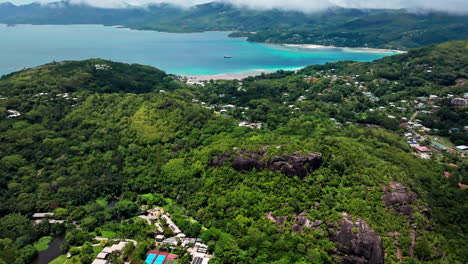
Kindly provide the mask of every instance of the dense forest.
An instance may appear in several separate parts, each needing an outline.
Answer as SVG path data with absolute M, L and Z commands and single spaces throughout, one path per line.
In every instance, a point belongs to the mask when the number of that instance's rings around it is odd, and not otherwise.
M 135 29 L 152 30 L 172 32 L 235 31 L 231 36 L 248 37 L 249 41 L 273 43 L 308 44 L 330 45 L 344 47 L 365 47 L 399 49 L 403 50 L 453 40 L 465 40 L 468 36 L 468 15 L 455 15 L 442 12 L 416 12 L 405 10 L 369 10 L 332 8 L 318 12 L 307 13 L 277 9 L 265 10 L 255 10 L 226 3 L 218 2 L 196 5 L 190 8 L 183 8 L 169 4 L 154 4 L 144 8 L 133 7 L 121 8 L 99 8 L 65 1 L 46 4 L 35 3 L 19 6 L 8 3 L 0 4 L 0 22 L 11 25 L 18 24 L 88 24 L 121 25 Z
M 468 92 L 468 41 L 458 41 L 412 50 L 408 53 L 389 57 L 369 63 L 341 62 L 310 66 L 296 72 L 280 71 L 238 81 L 211 81 L 202 86 L 185 84 L 182 77 L 171 75 L 147 66 L 126 64 L 96 59 L 81 61 L 57 62 L 3 76 L 0 84 L 0 263 L 31 263 L 43 238 L 66 234 L 62 250 L 71 254 L 75 263 L 91 263 L 96 254 L 91 245 L 96 235 L 135 239 L 139 244 L 133 248 L 125 248 L 122 255 L 112 259 L 112 263 L 142 263 L 147 251 L 154 248 L 154 229 L 136 217 L 144 206 L 162 206 L 168 210 L 185 233 L 202 239 L 216 257 L 209 263 L 465 263 L 468 258 L 467 190 L 459 187 L 468 183 L 468 161 L 460 155 L 436 151 L 430 159 L 419 158 L 403 137 L 405 131 L 397 118 L 409 117 L 415 110 L 410 102 L 435 95 L 439 98 L 421 118 L 424 125 L 432 129 L 428 136 L 442 137 L 457 144 L 467 144 L 467 108 L 453 107 L 446 95 L 461 97 Z M 54 217 L 65 222 L 34 224 L 30 217 L 36 212 L 54 212 Z M 176 247 L 172 252 L 180 255 L 179 263 L 189 263 L 190 255 Z M 454 132 L 450 129 L 455 126 L 463 129 Z M 110 201 L 118 201 L 114 206 L 107 206 Z

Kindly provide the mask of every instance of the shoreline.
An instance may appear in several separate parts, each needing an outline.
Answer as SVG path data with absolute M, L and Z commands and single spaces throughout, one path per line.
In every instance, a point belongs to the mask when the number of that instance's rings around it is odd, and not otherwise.
M 388 49 L 369 48 L 367 47 L 344 47 L 330 46 L 311 44 L 276 44 L 286 47 L 292 47 L 306 49 L 339 49 L 358 52 L 362 51 L 370 53 L 392 53 L 403 54 L 407 53 L 407 51 Z
M 253 77 L 258 76 L 262 74 L 267 74 L 274 73 L 278 71 L 297 71 L 307 66 L 308 65 L 301 67 L 297 67 L 282 69 L 281 68 L 275 69 L 256 69 L 239 72 L 226 73 L 212 74 L 201 74 L 199 75 L 195 74 L 189 75 L 191 74 L 184 74 L 178 75 L 184 77 L 193 82 L 200 82 L 214 80 L 241 80 L 248 77 Z
M 230 73 L 212 74 L 190 75 L 179 75 L 185 77 L 190 81 L 195 82 L 201 82 L 213 80 L 241 80 L 248 77 L 253 77 L 261 75 L 263 73 L 267 74 L 275 72 L 277 70 L 253 70 L 251 71 L 242 72 L 234 73 Z

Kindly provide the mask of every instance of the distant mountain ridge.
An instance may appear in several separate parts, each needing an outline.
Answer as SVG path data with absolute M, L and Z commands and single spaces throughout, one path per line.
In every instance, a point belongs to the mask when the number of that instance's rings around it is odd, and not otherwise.
M 130 6 L 126 8 L 102 8 L 81 4 L 75 4 L 68 1 L 63 1 L 46 4 L 35 3 L 19 6 L 8 3 L 0 4 L 0 23 L 11 24 L 88 24 L 121 25 L 136 29 L 153 30 L 171 32 L 197 32 L 214 30 L 239 32 L 231 36 L 248 37 L 248 41 L 275 43 L 313 44 L 358 47 L 405 49 L 452 40 L 468 39 L 468 16 L 454 15 L 440 12 L 412 13 L 405 10 L 371 10 L 332 8 L 316 13 L 308 13 L 275 9 L 265 10 L 256 10 L 239 7 L 227 3 L 213 2 L 194 6 L 190 8 L 184 8 L 170 4 L 152 4 L 144 7 Z

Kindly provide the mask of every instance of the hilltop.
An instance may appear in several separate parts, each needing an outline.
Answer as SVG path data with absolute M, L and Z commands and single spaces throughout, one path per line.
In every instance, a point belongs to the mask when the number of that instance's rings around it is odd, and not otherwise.
M 63 250 L 72 253 L 77 261 L 86 263 L 97 255 L 89 243 L 98 235 L 137 240 L 137 246 L 116 257 L 140 263 L 150 249 L 168 250 L 180 256 L 181 262 L 190 260 L 190 255 L 183 246 L 154 245 L 155 232 L 166 237 L 176 236 L 166 226 L 162 233 L 138 217 L 145 208 L 163 206 L 186 235 L 200 238 L 214 256 L 213 263 L 461 263 L 467 259 L 467 206 L 468 162 L 463 151 L 438 150 L 430 144 L 436 137 L 452 144 L 466 144 L 467 107 L 455 107 L 451 99 L 462 98 L 467 91 L 467 40 L 426 47 L 368 63 L 342 62 L 310 66 L 296 72 L 280 71 L 238 81 L 217 81 L 188 86 L 180 78 L 146 66 L 126 64 L 97 59 L 75 62 L 61 62 L 13 73 L 0 79 L 0 189 L 0 214 L 1 260 L 7 263 L 29 263 L 36 251 L 34 244 L 42 237 L 67 232 Z M 36 212 L 55 212 L 54 219 L 65 223 L 32 225 L 31 215 Z M 118 200 L 116 207 L 106 207 L 107 201 Z M 449 133 L 453 125 L 460 129 Z

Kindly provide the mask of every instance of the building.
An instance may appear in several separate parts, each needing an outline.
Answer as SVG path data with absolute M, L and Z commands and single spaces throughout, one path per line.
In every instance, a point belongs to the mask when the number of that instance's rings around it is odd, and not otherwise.
M 53 217 L 54 215 L 54 213 L 50 212 L 46 212 L 48 213 L 37 213 L 33 214 L 32 218 L 35 219 L 40 219 L 49 217 Z
M 6 111 L 10 114 L 6 117 L 9 118 L 15 118 L 21 116 L 21 113 L 19 111 L 15 110 L 8 110 Z
M 238 126 L 243 127 L 252 128 L 261 129 L 263 125 L 261 124 L 263 123 L 252 123 L 244 121 L 242 122 L 240 122 Z
M 432 152 L 431 151 L 428 147 L 419 145 L 420 144 L 414 144 L 410 146 L 414 148 L 419 152 L 424 153 Z
M 156 241 L 159 242 L 163 242 L 164 240 L 164 235 L 156 235 L 155 238 Z
M 431 145 L 435 147 L 437 149 L 441 151 L 447 151 L 448 148 L 445 146 L 437 142 L 432 142 Z
M 122 252 L 122 251 L 126 244 L 130 242 L 136 244 L 136 242 L 131 240 L 129 241 L 124 240 L 122 241 L 121 241 L 117 244 L 115 244 L 109 247 L 105 247 L 97 256 L 96 259 L 91 263 L 94 264 L 106 264 L 110 263 L 107 259 L 109 255 L 115 252 Z
M 162 217 L 161 217 L 166 223 L 173 233 L 177 235 L 177 234 L 181 233 L 181 231 L 173 222 L 167 215 L 162 215 Z
M 457 107 L 464 107 L 468 105 L 468 99 L 462 98 L 455 98 L 451 100 L 452 105 L 456 106 Z
M 162 241 L 163 244 L 167 244 L 173 246 L 177 246 L 178 242 L 177 237 L 171 237 L 169 238 L 168 238 Z
M 456 150 L 461 151 L 468 151 L 468 146 L 462 145 L 458 146 L 456 146 Z

